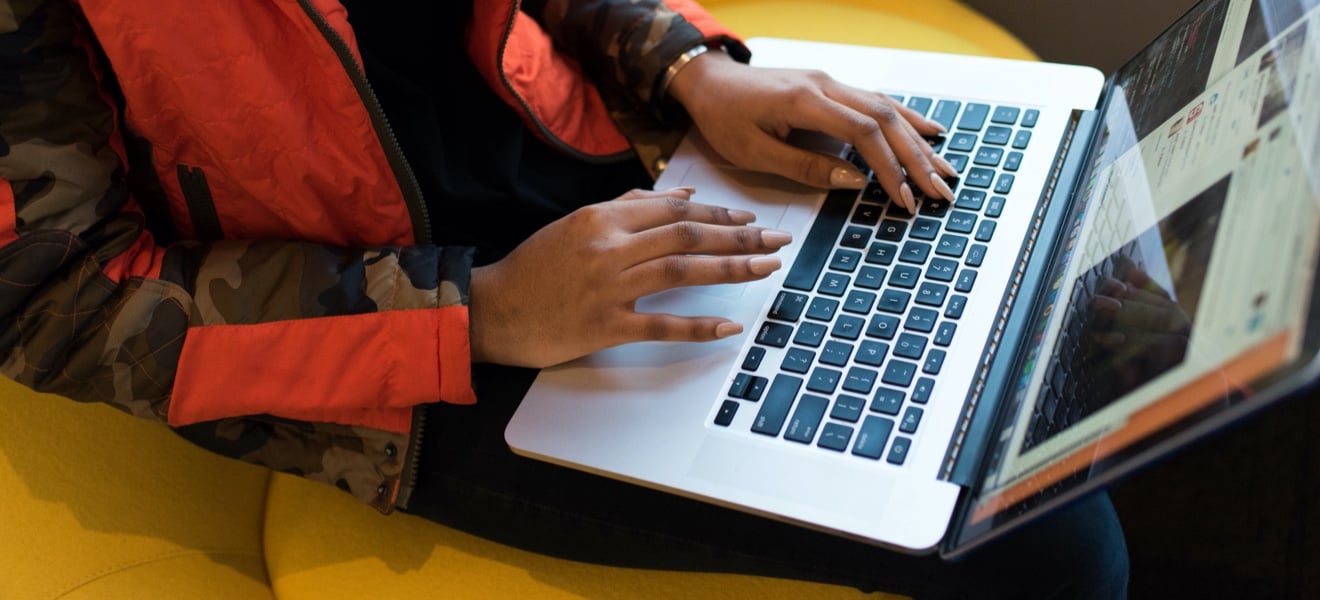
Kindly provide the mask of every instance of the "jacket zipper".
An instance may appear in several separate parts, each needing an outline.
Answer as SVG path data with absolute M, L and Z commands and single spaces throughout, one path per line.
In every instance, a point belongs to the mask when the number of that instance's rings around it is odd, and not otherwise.
M 389 162 L 395 174 L 411 216 L 415 242 L 419 244 L 432 244 L 432 234 L 427 207 L 422 197 L 420 186 L 415 174 L 404 157 L 402 150 L 375 93 L 366 77 L 364 68 L 355 60 L 348 44 L 344 39 L 307 0 L 298 0 L 299 5 L 313 22 L 331 46 L 349 76 L 365 105 Z
M 420 185 L 413 170 L 404 157 L 401 147 L 367 78 L 363 67 L 355 60 L 346 41 L 307 0 L 298 0 L 300 6 L 326 39 L 344 67 L 365 105 L 400 188 L 411 217 L 415 244 L 432 244 L 432 234 L 427 207 L 422 196 Z M 418 455 L 425 418 L 424 406 L 419 406 L 414 409 L 409 441 L 400 477 L 407 488 L 409 497 L 416 484 Z M 396 489 L 391 505 L 397 501 L 399 493 Z
M 212 242 L 223 238 L 223 233 L 214 201 L 205 174 L 200 167 L 195 167 L 179 164 L 176 168 L 176 175 L 193 224 L 195 238 L 204 242 Z
M 557 149 L 566 154 L 583 161 L 594 164 L 609 164 L 618 162 L 633 156 L 634 152 L 626 151 L 607 156 L 595 156 L 583 153 L 565 142 L 553 133 L 549 129 L 537 116 L 519 93 L 514 88 L 502 67 L 497 69 L 500 76 L 500 82 L 518 102 L 523 112 L 534 123 L 545 139 L 550 141 Z M 496 59 L 497 66 L 503 64 L 503 59 L 520 7 L 520 0 L 511 0 L 507 23 L 502 36 Z

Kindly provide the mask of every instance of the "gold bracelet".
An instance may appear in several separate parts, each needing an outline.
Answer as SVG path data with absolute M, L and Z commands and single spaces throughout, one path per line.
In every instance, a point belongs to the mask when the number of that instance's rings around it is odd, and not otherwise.
M 672 82 L 681 70 L 697 57 L 710 51 L 712 48 L 703 43 L 695 46 L 686 51 L 671 63 L 666 70 L 659 89 L 659 98 L 663 99 L 667 97 L 669 88 Z M 718 45 L 714 49 L 721 49 Z

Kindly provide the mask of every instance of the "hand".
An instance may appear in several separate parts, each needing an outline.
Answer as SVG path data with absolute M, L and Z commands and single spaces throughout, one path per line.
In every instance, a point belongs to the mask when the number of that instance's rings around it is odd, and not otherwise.
M 848 161 L 793 147 L 784 141 L 792 129 L 819 131 L 854 146 L 870 166 L 884 190 L 915 214 L 915 200 L 908 179 L 928 196 L 955 200 L 945 178 L 957 177 L 956 171 L 922 138 L 946 132 L 943 127 L 880 93 L 865 91 L 845 85 L 820 72 L 755 68 L 735 61 L 723 52 L 709 52 L 699 56 L 681 70 L 670 84 L 669 94 L 683 105 L 704 137 L 721 156 L 739 167 L 778 174 L 805 184 L 823 188 L 862 188 L 867 180 Z
M 1090 334 L 1100 350 L 1104 362 L 1111 367 L 1121 389 L 1130 390 L 1182 362 L 1185 356 L 1192 324 L 1189 316 L 1168 292 L 1155 283 L 1141 267 L 1126 257 L 1118 257 L 1113 277 L 1104 277 L 1098 284 L 1096 294 L 1091 301 L 1091 308 L 1096 314 Z
M 755 217 L 752 213 L 690 202 L 691 188 L 660 192 L 635 190 L 613 201 L 586 206 L 536 232 L 501 261 L 472 271 L 469 313 L 473 361 L 532 367 L 548 367 L 612 346 L 635 341 L 709 341 L 742 333 L 742 325 L 717 317 L 687 317 L 636 312 L 635 303 L 640 297 L 681 286 L 746 282 L 763 278 L 781 267 L 780 259 L 766 255 L 791 242 L 790 233 L 747 226 Z

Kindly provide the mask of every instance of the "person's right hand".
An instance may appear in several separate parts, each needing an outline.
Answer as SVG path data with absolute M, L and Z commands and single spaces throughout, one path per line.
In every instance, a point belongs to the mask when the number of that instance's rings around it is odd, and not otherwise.
M 742 333 L 742 325 L 719 316 L 693 317 L 636 312 L 635 303 L 640 297 L 681 286 L 746 282 L 763 278 L 781 267 L 780 259 L 766 255 L 791 242 L 790 233 L 747 226 L 756 217 L 750 213 L 690 202 L 692 189 L 684 188 L 662 192 L 635 190 L 613 201 L 586 206 L 536 232 L 501 261 L 472 271 L 469 311 L 472 361 L 540 368 L 557 364 L 612 346 L 635 341 L 709 341 Z

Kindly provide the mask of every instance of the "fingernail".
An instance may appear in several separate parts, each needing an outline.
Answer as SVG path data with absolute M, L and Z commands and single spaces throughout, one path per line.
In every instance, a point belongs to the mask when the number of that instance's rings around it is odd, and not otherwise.
M 930 179 L 932 183 L 944 198 L 951 202 L 955 201 L 953 192 L 941 176 L 937 173 L 932 172 L 930 175 Z
M 756 220 L 756 215 L 749 211 L 734 209 L 728 211 L 729 219 L 736 224 L 743 225 L 751 223 Z
M 831 171 L 830 178 L 830 183 L 833 188 L 840 189 L 862 189 L 866 183 L 866 179 L 864 175 L 854 168 L 846 167 L 836 167 Z
M 936 129 L 940 133 L 946 133 L 947 129 L 940 123 L 931 119 L 927 119 L 927 123 L 932 127 Z
M 715 332 L 716 338 L 720 339 L 725 338 L 739 334 L 743 331 L 743 326 L 740 324 L 732 322 L 725 322 L 717 325 Z
M 959 172 L 944 158 L 942 156 L 936 155 L 937 163 L 938 165 L 947 177 L 957 177 Z
M 779 258 L 775 257 L 762 256 L 749 259 L 748 264 L 749 271 L 755 275 L 761 276 L 770 274 L 782 267 L 782 264 Z
M 913 193 L 909 185 L 905 182 L 900 185 L 900 195 L 909 213 L 916 214 L 916 201 Z
M 762 241 L 768 247 L 777 249 L 787 245 L 792 242 L 792 235 L 786 231 L 766 229 L 761 232 Z
M 668 191 L 686 192 L 687 195 L 690 196 L 696 193 L 696 188 L 689 186 L 680 186 L 678 187 L 670 188 Z
M 1104 296 L 1095 296 L 1092 300 L 1094 307 L 1098 310 L 1110 314 L 1116 313 L 1122 310 L 1123 306 L 1122 302 L 1116 299 Z

